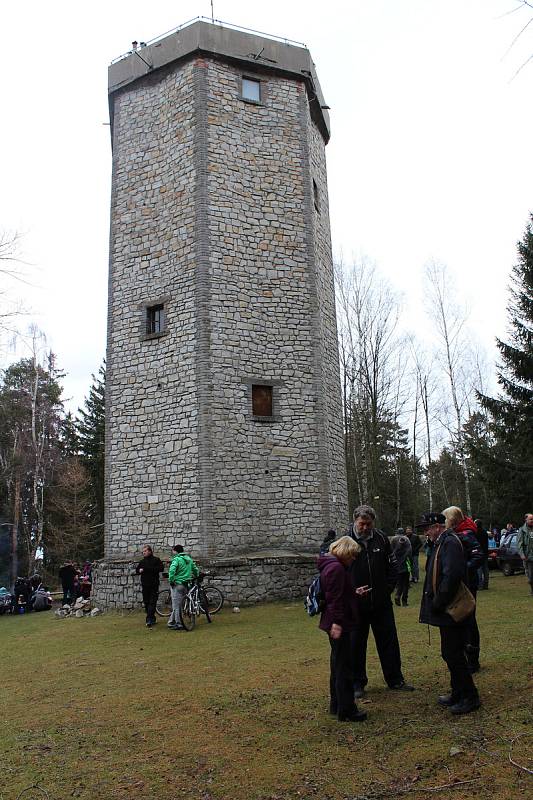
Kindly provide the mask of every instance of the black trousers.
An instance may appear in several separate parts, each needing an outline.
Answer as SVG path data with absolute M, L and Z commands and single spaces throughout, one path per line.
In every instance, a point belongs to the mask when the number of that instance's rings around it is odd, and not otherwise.
M 398 575 L 395 594 L 397 599 L 402 601 L 402 603 L 407 604 L 408 600 L 408 595 L 410 584 L 410 575 L 407 571 Z
M 441 641 L 441 656 L 446 663 L 450 673 L 452 694 L 457 700 L 477 696 L 477 691 L 467 665 L 465 653 L 465 627 L 464 624 L 439 626 Z
M 362 611 L 356 628 L 351 635 L 351 650 L 352 666 L 354 674 L 354 683 L 363 687 L 367 684 L 368 680 L 366 669 L 367 642 L 370 628 L 372 629 L 385 681 L 391 687 L 404 681 L 401 666 L 401 657 L 392 604 L 389 602 L 382 607 L 375 610 Z
M 159 585 L 144 587 L 146 586 L 142 586 L 143 601 L 146 613 L 146 622 L 151 623 L 155 622 L 155 617 L 157 600 L 159 589 Z
M 350 654 L 350 633 L 342 633 L 340 639 L 329 639 L 331 649 L 330 654 L 330 710 L 340 717 L 352 715 L 356 709 L 353 692 L 353 675 Z

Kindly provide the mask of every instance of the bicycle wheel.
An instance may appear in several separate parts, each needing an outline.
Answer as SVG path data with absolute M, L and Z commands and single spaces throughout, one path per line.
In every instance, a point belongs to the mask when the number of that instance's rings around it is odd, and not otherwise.
M 218 588 L 206 585 L 202 587 L 202 589 L 207 599 L 208 610 L 210 615 L 216 614 L 222 607 L 224 602 L 224 595 Z
M 156 607 L 156 612 L 159 616 L 164 617 L 169 617 L 171 613 L 172 609 L 171 594 L 169 589 L 166 589 L 159 592 Z
M 205 614 L 207 622 L 210 623 L 212 622 L 207 597 L 202 587 L 199 590 L 199 602 L 201 611 Z
M 183 627 L 188 631 L 192 631 L 195 626 L 196 616 L 190 597 L 186 594 L 182 599 L 180 606 L 180 616 Z

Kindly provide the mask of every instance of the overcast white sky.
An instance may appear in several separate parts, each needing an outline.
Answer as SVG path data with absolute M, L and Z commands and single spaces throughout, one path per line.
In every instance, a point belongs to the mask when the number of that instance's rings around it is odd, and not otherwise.
M 533 61 L 512 79 L 533 50 L 533 34 L 525 33 L 504 59 L 507 48 L 533 12 L 527 9 L 503 16 L 519 5 L 518 0 L 337 0 L 269 0 L 265 3 L 236 0 L 213 0 L 216 19 L 304 42 L 312 53 L 331 116 L 332 138 L 327 150 L 331 217 L 334 251 L 370 257 L 405 295 L 412 328 L 423 336 L 424 318 L 420 311 L 420 276 L 424 264 L 430 257 L 446 262 L 456 274 L 460 293 L 471 302 L 473 326 L 488 348 L 505 330 L 506 285 L 533 201 L 532 124 Z M 30 318 L 43 329 L 67 376 L 64 384 L 74 410 L 82 401 L 105 353 L 111 152 L 108 126 L 107 67 L 113 58 L 128 50 L 133 39 L 148 41 L 194 17 L 211 14 L 210 0 L 115 0 L 82 4 L 64 0 L 20 0 L 0 5 L 1 153 L 0 229 L 23 232 L 22 255 L 31 265 L 32 288 L 18 287 L 33 309 Z

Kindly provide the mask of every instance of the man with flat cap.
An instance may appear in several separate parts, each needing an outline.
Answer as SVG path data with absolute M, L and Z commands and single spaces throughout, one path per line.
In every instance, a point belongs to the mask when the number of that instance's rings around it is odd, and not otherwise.
M 438 703 L 447 708 L 455 715 L 466 714 L 478 709 L 480 705 L 479 695 L 469 670 L 464 650 L 465 630 L 469 618 L 458 623 L 445 611 L 457 593 L 466 574 L 466 565 L 462 544 L 452 529 L 446 529 L 444 514 L 432 512 L 423 513 L 420 524 L 414 527 L 426 534 L 432 545 L 427 564 L 419 621 L 439 627 L 441 643 L 441 654 L 450 672 L 451 684 L 451 693 L 438 697 Z M 433 586 L 435 561 L 436 565 L 435 590 Z

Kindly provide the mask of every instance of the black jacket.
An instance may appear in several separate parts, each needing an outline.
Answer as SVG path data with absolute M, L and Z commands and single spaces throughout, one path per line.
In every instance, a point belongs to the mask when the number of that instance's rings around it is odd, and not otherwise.
M 136 573 L 141 575 L 141 584 L 143 588 L 157 588 L 159 585 L 159 575 L 163 570 L 163 564 L 160 559 L 152 555 L 142 559 L 136 567 Z M 140 568 L 144 569 L 142 573 L 140 573 Z
M 396 560 L 391 548 L 390 542 L 387 536 L 374 528 L 370 537 L 366 540 L 359 538 L 351 526 L 348 534 L 360 544 L 362 551 L 356 558 L 349 569 L 352 583 L 355 588 L 367 585 L 373 589 L 368 595 L 358 598 L 359 611 L 364 614 L 391 604 L 390 595 L 396 585 L 398 577 Z
M 474 535 L 480 545 L 482 550 L 485 557 L 488 556 L 489 546 L 489 539 L 488 532 L 479 527 L 478 527 Z
M 63 565 L 60 569 L 58 573 L 63 589 L 74 587 L 75 579 L 78 573 L 74 566 L 70 565 Z
M 466 564 L 463 547 L 456 534 L 451 529 L 442 533 L 438 540 L 434 544 L 428 559 L 419 619 L 420 622 L 438 626 L 448 626 L 460 624 L 455 622 L 445 611 L 445 607 L 450 603 L 458 591 L 461 581 L 465 579 Z M 438 551 L 436 586 L 436 594 L 433 593 L 433 566 Z
M 483 565 L 484 557 L 482 549 L 476 537 L 475 533 L 471 530 L 460 531 L 454 530 L 462 545 L 466 564 L 466 573 L 465 582 L 471 592 L 475 593 L 479 587 L 478 573 L 478 569 Z
M 422 547 L 422 542 L 419 535 L 413 533 L 407 536 L 411 544 L 412 552 L 412 556 L 414 557 L 419 554 Z

